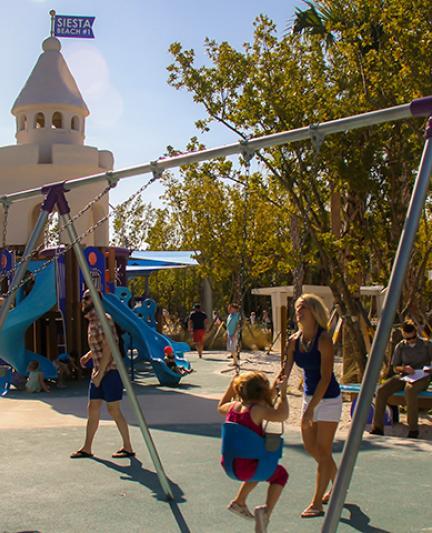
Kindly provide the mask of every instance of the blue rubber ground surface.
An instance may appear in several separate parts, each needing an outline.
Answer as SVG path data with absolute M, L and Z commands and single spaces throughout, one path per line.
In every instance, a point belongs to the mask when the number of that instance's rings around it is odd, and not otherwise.
M 236 483 L 227 478 L 219 465 L 219 425 L 206 412 L 213 412 L 217 400 L 190 395 L 208 389 L 214 392 L 225 384 L 228 377 L 213 374 L 211 362 L 200 362 L 194 379 L 197 387 L 178 392 L 147 387 L 139 388 L 139 399 L 151 424 L 153 436 L 176 498 L 170 505 L 165 501 L 138 428 L 132 422 L 131 431 L 137 454 L 135 459 L 111 460 L 111 453 L 119 447 L 118 433 L 113 425 L 101 425 L 94 446 L 96 457 L 91 460 L 69 460 L 69 454 L 81 445 L 84 429 L 82 425 L 85 414 L 85 390 L 82 386 L 67 398 L 68 391 L 44 397 L 53 409 L 60 409 L 63 415 L 70 409 L 81 420 L 80 424 L 45 428 L 0 430 L 1 505 L 0 516 L 0 533 L 11 533 L 35 531 L 43 533 L 93 532 L 97 533 L 158 532 L 249 532 L 255 530 L 253 525 L 224 510 L 236 490 Z M 339 531 L 344 532 L 358 531 L 403 533 L 432 531 L 432 446 L 429 442 L 390 438 L 368 437 L 363 444 Z M 309 501 L 313 486 L 315 466 L 311 458 L 304 453 L 299 432 L 287 431 L 283 462 L 290 474 L 290 480 L 271 521 L 269 532 L 319 532 L 324 519 L 301 520 L 299 514 Z M 266 488 L 263 484 L 250 497 L 251 507 L 263 502 Z M 335 442 L 336 461 L 340 459 L 343 442 Z M 0 400 L 0 417 L 8 408 L 8 402 Z

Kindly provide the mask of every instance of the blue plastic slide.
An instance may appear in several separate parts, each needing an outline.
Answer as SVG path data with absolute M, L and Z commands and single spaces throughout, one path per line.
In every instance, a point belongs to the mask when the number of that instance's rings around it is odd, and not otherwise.
M 19 373 L 27 375 L 27 368 L 30 361 L 37 360 L 45 377 L 51 379 L 57 377 L 57 372 L 54 366 L 46 357 L 25 349 L 25 334 L 27 329 L 38 319 L 54 307 L 57 301 L 56 292 L 55 265 L 51 264 L 35 276 L 35 282 L 28 295 L 24 295 L 21 288 L 17 294 L 16 305 L 9 313 L 5 323 L 0 332 L 0 358 L 16 369 Z M 41 265 L 37 260 L 29 263 L 28 270 L 33 271 Z
M 183 376 L 171 370 L 164 362 L 164 346 L 171 345 L 175 349 L 171 342 L 165 337 L 150 327 L 116 296 L 112 294 L 105 294 L 103 298 L 103 302 L 106 312 L 110 314 L 112 318 L 121 328 L 132 336 L 134 345 L 140 353 L 140 357 L 151 362 L 156 375 L 161 385 L 176 386 Z M 190 368 L 190 363 L 182 358 L 176 357 L 176 362 L 178 366 L 182 366 L 186 368 Z

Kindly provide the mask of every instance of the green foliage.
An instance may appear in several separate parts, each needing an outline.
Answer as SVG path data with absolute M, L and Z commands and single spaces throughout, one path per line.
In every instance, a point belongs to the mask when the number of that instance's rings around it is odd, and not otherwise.
M 128 200 L 116 206 L 113 221 L 114 239 L 111 245 L 115 246 L 138 250 L 144 248 L 148 238 L 148 234 L 152 227 L 155 214 L 155 210 L 149 204 L 145 204 L 141 196 L 139 196 L 131 200 Z
M 351 316 L 363 312 L 355 296 L 359 285 L 378 283 L 386 285 L 423 145 L 423 123 L 419 119 L 328 136 L 317 155 L 308 141 L 260 151 L 249 180 L 231 161 L 219 160 L 183 168 L 178 174 L 164 176 L 166 208 L 151 213 L 151 225 L 134 234 L 130 228 L 123 238 L 145 241 L 152 248 L 197 250 L 200 267 L 179 273 L 159 273 L 151 286 L 168 305 L 180 286 L 184 287 L 183 300 L 191 303 L 197 296 L 200 278 L 210 278 L 219 308 L 234 295 L 240 279 L 245 287 L 292 282 L 291 272 L 300 266 L 306 267 L 306 280 L 330 285 L 344 312 Z M 174 42 L 169 48 L 174 61 L 168 68 L 170 84 L 177 89 L 186 89 L 203 109 L 204 115 L 195 125 L 205 132 L 217 122 L 244 139 L 278 132 L 403 103 L 431 93 L 432 33 L 432 8 L 430 3 L 418 0 L 321 0 L 307 3 L 304 10 L 297 10 L 292 31 L 280 38 L 274 23 L 263 14 L 255 20 L 253 40 L 238 51 L 228 43 L 206 39 L 204 46 L 207 57 L 206 65 L 197 65 L 195 53 Z M 422 221 L 400 312 L 412 311 L 413 294 L 427 290 L 425 272 L 430 266 L 430 211 L 428 207 Z M 300 250 L 293 246 L 290 233 L 292 216 L 301 222 Z M 202 148 L 194 138 L 186 149 L 193 150 Z M 335 199 L 340 199 L 341 209 L 332 211 L 331 206 Z M 340 216 L 340 229 L 333 228 Z M 420 307 L 426 307 L 426 295 Z M 115 228 L 122 235 L 121 224 Z

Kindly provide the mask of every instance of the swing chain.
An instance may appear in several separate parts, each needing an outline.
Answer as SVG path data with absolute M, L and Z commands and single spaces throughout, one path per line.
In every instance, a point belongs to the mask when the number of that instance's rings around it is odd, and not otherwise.
M 11 205 L 11 201 L 6 197 L 4 197 L 0 199 L 0 201 L 3 206 L 3 222 L 2 243 L 2 247 L 6 249 L 7 241 L 8 218 L 9 213 L 9 209 Z
M 113 177 L 112 180 L 107 176 L 108 183 L 109 182 L 107 186 L 99 193 L 85 206 L 79 211 L 66 223 L 62 229 L 63 231 L 74 222 L 78 219 L 99 201 L 107 194 L 109 193 L 111 189 L 115 186 L 118 180 Z
M 243 225 L 241 249 L 241 259 L 239 277 L 240 315 L 240 330 L 237 348 L 237 359 L 235 369 L 235 374 L 240 375 L 240 358 L 239 360 L 242 344 L 242 329 L 244 322 L 244 311 L 243 307 L 244 293 L 244 288 L 246 264 L 247 240 L 248 236 L 247 219 L 248 209 L 249 187 L 251 162 L 255 155 L 256 151 L 250 148 L 248 139 L 240 141 L 241 148 L 240 152 L 243 159 L 246 171 L 246 177 L 243 200 L 244 204 L 243 219 Z
M 32 271 L 32 274 L 35 275 L 41 272 L 45 269 L 52 263 L 56 261 L 62 256 L 66 254 L 77 243 L 100 227 L 105 221 L 111 217 L 115 210 L 113 210 L 99 219 L 96 223 L 90 226 L 85 232 L 78 236 L 74 241 L 63 247 L 58 247 L 53 257 L 45 262 L 39 267 Z M 113 186 L 110 184 L 90 202 L 65 225 L 63 229 L 67 227 L 83 214 L 89 207 L 102 198 Z M 128 198 L 124 203 L 126 203 L 134 199 L 148 188 L 158 177 L 153 176 L 150 180 Z M 33 255 L 43 247 L 43 242 L 39 246 L 25 257 L 24 257 L 10 270 L 10 274 L 15 273 L 20 264 L 25 261 L 30 260 Z M 7 297 L 19 290 L 28 281 L 23 279 L 21 283 L 9 290 L 4 296 Z

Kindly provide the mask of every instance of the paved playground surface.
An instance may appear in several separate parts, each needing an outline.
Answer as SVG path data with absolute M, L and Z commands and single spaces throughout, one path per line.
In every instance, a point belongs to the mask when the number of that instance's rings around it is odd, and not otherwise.
M 186 378 L 182 387 L 176 390 L 156 386 L 156 379 L 145 372 L 139 374 L 136 390 L 175 496 L 174 503 L 165 501 L 143 440 L 125 399 L 124 406 L 129 420 L 137 457 L 132 459 L 112 459 L 110 454 L 120 446 L 117 430 L 105 415 L 94 444 L 95 459 L 69 460 L 69 454 L 81 446 L 86 419 L 86 388 L 84 384 L 72 384 L 70 388 L 48 394 L 30 395 L 13 391 L 8 397 L 0 399 L 0 422 L 1 492 L 0 533 L 36 532 L 45 533 L 62 533 L 90 531 L 97 533 L 151 532 L 246 532 L 254 530 L 253 522 L 243 521 L 225 510 L 238 485 L 225 476 L 219 464 L 219 416 L 216 412 L 217 401 L 227 384 L 230 374 L 221 374 L 220 370 L 226 367 L 225 355 L 210 354 L 200 362 L 193 353 L 190 358 L 197 372 Z M 386 437 L 365 437 L 338 531 L 392 532 L 399 533 L 432 531 L 432 509 L 430 503 L 432 479 L 432 442 Z M 269 532 L 319 532 L 324 519 L 302 520 L 298 515 L 308 503 L 313 487 L 315 466 L 311 458 L 304 453 L 300 433 L 290 427 L 286 432 L 283 462 L 290 472 L 290 480 L 271 521 Z M 250 498 L 250 507 L 263 502 L 266 488 L 263 483 Z M 336 461 L 340 459 L 343 442 L 339 437 L 335 443 Z

